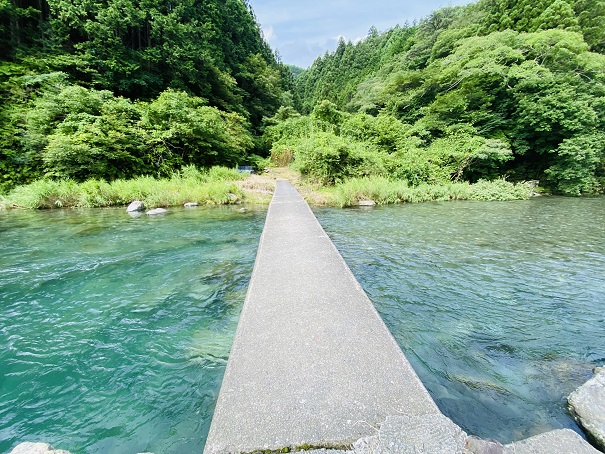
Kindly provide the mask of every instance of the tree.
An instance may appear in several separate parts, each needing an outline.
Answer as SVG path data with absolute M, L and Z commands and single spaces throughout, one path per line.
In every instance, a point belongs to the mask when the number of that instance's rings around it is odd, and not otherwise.
M 181 91 L 167 90 L 154 101 L 140 105 L 141 115 L 139 126 L 143 131 L 145 141 L 149 146 L 145 159 L 161 174 L 188 164 L 206 167 L 214 165 L 222 165 L 233 166 L 244 158 L 248 149 L 252 148 L 252 140 L 247 130 L 244 118 L 236 113 L 224 113 L 213 107 L 207 106 L 207 102 L 200 98 L 192 97 Z

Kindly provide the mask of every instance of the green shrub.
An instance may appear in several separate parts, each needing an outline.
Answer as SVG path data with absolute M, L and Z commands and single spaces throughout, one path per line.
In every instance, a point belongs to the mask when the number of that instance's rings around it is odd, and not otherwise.
M 354 174 L 354 170 L 360 161 L 352 150 L 351 146 L 346 140 L 331 133 L 318 133 L 312 137 L 301 141 L 294 150 L 294 167 L 304 175 L 325 184 L 330 185 L 344 180 Z
M 498 180 L 491 181 L 481 180 L 471 186 L 472 190 L 469 198 L 473 200 L 480 200 L 489 201 L 496 200 L 500 201 L 524 199 L 528 199 L 531 195 L 533 188 L 532 186 L 526 183 L 519 183 L 515 184 L 502 179 L 496 179 Z
M 503 180 L 487 181 L 481 181 L 475 184 L 470 184 L 466 182 L 451 182 L 443 184 L 428 184 L 424 183 L 416 186 L 410 186 L 406 180 L 392 180 L 382 177 L 366 177 L 362 178 L 352 178 L 328 190 L 331 204 L 342 207 L 358 205 L 360 201 L 370 200 L 379 205 L 397 203 L 416 203 L 432 201 L 467 200 L 512 200 L 527 199 L 531 193 L 531 186 L 524 183 L 514 184 Z
M 188 166 L 173 174 L 171 178 L 157 179 L 146 175 L 129 180 L 118 179 L 111 182 L 93 179 L 80 183 L 70 180 L 39 180 L 24 186 L 17 187 L 0 200 L 0 204 L 6 208 L 12 207 L 29 208 L 91 207 L 116 206 L 126 205 L 134 200 L 141 200 L 149 207 L 182 205 L 187 202 L 196 202 L 200 204 L 229 204 L 241 199 L 242 194 L 233 181 L 244 178 L 237 170 L 215 167 L 205 171 L 201 171 L 192 166 Z
M 248 156 L 248 161 L 253 168 L 255 172 L 259 173 L 260 172 L 269 167 L 272 167 L 273 165 L 271 157 L 264 157 L 253 154 Z

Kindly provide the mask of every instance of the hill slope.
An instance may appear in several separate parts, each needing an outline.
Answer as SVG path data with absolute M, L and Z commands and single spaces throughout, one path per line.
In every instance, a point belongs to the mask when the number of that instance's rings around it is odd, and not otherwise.
M 448 7 L 435 12 L 418 24 L 394 28 L 381 34 L 373 29 L 365 40 L 357 44 L 341 42 L 335 52 L 319 58 L 296 80 L 301 111 L 317 121 L 330 102 L 332 128 L 315 125 L 326 134 L 371 145 L 375 151 L 373 157 L 359 158 L 365 165 L 355 165 L 344 173 L 356 176 L 376 174 L 422 182 L 464 179 L 474 181 L 483 178 L 536 179 L 555 192 L 573 195 L 603 191 L 605 178 L 605 2 L 580 0 L 482 0 L 465 7 Z M 283 141 L 274 126 L 273 136 Z M 289 143 L 296 155 L 297 144 Z
M 292 75 L 285 66 L 278 62 L 262 36 L 252 11 L 244 0 L 186 0 L 175 3 L 167 0 L 103 0 L 98 2 L 49 0 L 0 0 L 0 184 L 6 187 L 44 175 L 84 179 L 90 177 L 109 178 L 167 172 L 182 165 L 236 164 L 253 146 L 254 135 L 262 131 L 262 117 L 272 115 L 281 103 L 281 95 L 294 87 Z

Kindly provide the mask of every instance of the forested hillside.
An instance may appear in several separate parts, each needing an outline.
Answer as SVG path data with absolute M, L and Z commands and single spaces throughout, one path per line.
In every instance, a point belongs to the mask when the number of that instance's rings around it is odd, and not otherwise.
M 188 164 L 203 166 L 218 164 L 234 165 L 255 149 L 258 134 L 262 132 L 263 117 L 272 116 L 293 88 L 293 76 L 276 58 L 262 36 L 252 11 L 244 0 L 184 0 L 176 2 L 164 0 L 0 0 L 0 190 L 44 176 L 65 177 L 81 180 L 93 177 L 108 179 L 146 174 L 162 175 Z
M 575 195 L 603 192 L 605 182 L 605 2 L 599 0 L 481 0 L 465 7 L 449 7 L 436 11 L 418 24 L 406 24 L 381 33 L 372 28 L 365 40 L 357 44 L 341 42 L 335 52 L 319 58 L 297 80 L 298 110 L 307 116 L 299 116 L 291 109 L 281 108 L 266 133 L 275 160 L 289 160 L 293 155 L 295 165 L 304 173 L 331 184 L 351 177 L 376 176 L 406 180 L 411 184 L 464 180 L 473 181 L 505 177 L 509 180 L 540 180 L 540 185 L 556 193 Z

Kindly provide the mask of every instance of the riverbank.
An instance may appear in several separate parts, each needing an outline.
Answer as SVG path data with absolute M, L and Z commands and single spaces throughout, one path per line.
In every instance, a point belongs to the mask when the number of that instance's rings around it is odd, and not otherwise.
M 453 182 L 449 184 L 409 186 L 406 181 L 391 180 L 381 177 L 354 178 L 333 186 L 324 186 L 303 178 L 299 172 L 287 167 L 269 168 L 260 174 L 243 174 L 233 169 L 217 167 L 201 171 L 192 167 L 187 167 L 168 178 L 159 179 L 147 176 L 109 182 L 98 180 L 91 180 L 81 183 L 69 180 L 40 180 L 14 189 L 6 195 L 0 195 L 0 209 L 35 209 L 125 206 L 134 200 L 141 200 L 149 208 L 178 206 L 191 201 L 203 205 L 223 205 L 240 203 L 269 204 L 277 179 L 288 179 L 311 206 L 345 207 L 364 205 L 368 206 L 401 203 L 414 203 L 432 201 L 465 200 L 510 200 L 527 199 L 534 193 L 535 187 L 527 183 L 514 184 L 503 180 L 483 181 L 473 184 L 465 182 Z
M 241 180 L 247 176 L 235 170 L 217 166 L 206 170 L 199 170 L 191 165 L 175 173 L 169 178 L 154 178 L 147 175 L 127 180 L 120 179 L 109 182 L 93 179 L 80 183 L 70 180 L 39 180 L 29 184 L 17 187 L 4 196 L 0 195 L 0 208 L 11 209 L 89 208 L 100 207 L 125 206 L 134 200 L 141 200 L 149 208 L 177 206 L 190 202 L 206 205 L 223 205 L 236 203 L 242 200 L 243 194 L 236 183 Z
M 270 168 L 258 175 L 251 175 L 246 179 L 237 183 L 247 199 L 269 204 L 276 179 L 288 179 L 310 205 L 340 207 L 381 205 L 403 203 L 415 203 L 433 201 L 463 200 L 498 201 L 527 199 L 536 194 L 536 184 L 525 182 L 516 184 L 500 179 L 492 181 L 483 181 L 473 184 L 466 182 L 454 182 L 443 184 L 409 186 L 407 181 L 392 180 L 382 177 L 353 178 L 333 186 L 325 186 L 303 178 L 300 173 L 290 168 L 282 167 L 278 168 Z

